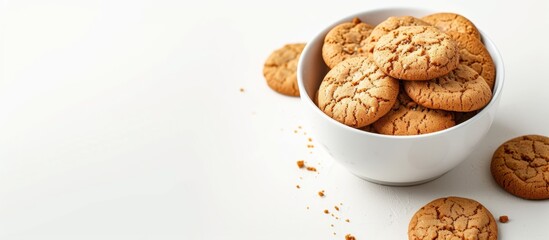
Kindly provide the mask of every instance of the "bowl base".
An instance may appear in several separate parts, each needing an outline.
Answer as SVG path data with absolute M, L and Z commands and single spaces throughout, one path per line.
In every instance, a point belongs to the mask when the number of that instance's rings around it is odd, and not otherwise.
M 354 174 L 356 176 L 364 180 L 377 184 L 388 186 L 402 187 L 405 186 L 411 186 L 423 184 L 434 180 L 444 175 L 445 173 L 442 174 L 425 180 L 424 180 L 408 182 L 393 182 L 383 181 L 377 180 Z

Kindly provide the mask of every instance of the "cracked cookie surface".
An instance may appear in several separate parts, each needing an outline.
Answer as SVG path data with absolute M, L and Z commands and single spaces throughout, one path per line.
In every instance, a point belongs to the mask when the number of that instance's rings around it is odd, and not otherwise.
M 495 66 L 490 54 L 480 40 L 468 34 L 450 31 L 446 33 L 453 39 L 457 42 L 459 50 L 460 56 L 460 63 L 466 65 L 470 67 L 479 73 L 486 81 L 492 90 L 493 90 L 495 82 Z
M 408 240 L 415 240 L 440 239 L 449 240 L 497 240 L 498 231 L 496 222 L 491 213 L 481 204 L 475 200 L 459 197 L 448 197 L 436 199 L 425 205 L 415 213 L 410 222 L 408 228 Z
M 374 27 L 366 23 L 361 22 L 357 17 L 352 22 L 348 22 L 340 24 L 335 27 L 328 32 L 324 40 L 324 43 L 322 49 L 322 56 L 326 64 L 330 68 L 332 68 L 339 63 L 347 58 L 366 55 L 363 49 L 366 43 L 366 40 L 372 31 Z
M 427 80 L 442 76 L 456 68 L 459 63 L 459 53 L 457 43 L 446 34 L 434 27 L 430 26 L 405 26 L 392 31 L 386 34 L 379 39 L 376 44 L 373 53 L 374 60 L 381 70 L 393 77 L 404 80 Z
M 417 18 L 410 16 L 392 16 L 375 26 L 370 35 L 366 40 L 365 51 L 368 54 L 374 53 L 373 52 L 375 45 L 380 38 L 391 31 L 404 26 L 429 26 L 429 24 Z
M 297 83 L 297 66 L 299 58 L 305 46 L 305 43 L 295 43 L 293 44 L 286 44 L 281 48 L 274 51 L 267 59 L 264 64 L 263 74 L 269 87 L 279 93 L 290 96 L 299 96 L 299 91 Z
M 428 109 L 412 101 L 405 92 L 406 91 L 401 90 L 397 100 L 391 111 L 372 124 L 377 133 L 389 135 L 413 135 L 424 134 L 439 131 L 454 126 L 455 124 L 454 118 L 452 113 L 442 110 Z
M 370 58 L 362 57 L 354 57 L 346 60 L 337 65 L 327 73 L 320 86 L 318 92 L 318 107 L 326 114 L 337 121 L 349 126 L 356 128 L 361 128 L 372 123 L 381 117 L 389 111 L 395 102 L 399 91 L 399 85 L 398 81 L 382 72 L 373 62 Z
M 504 143 L 494 152 L 491 164 L 491 173 L 494 179 L 504 190 L 516 196 L 526 199 L 549 199 L 549 138 L 545 136 L 535 135 L 526 135 L 509 140 Z
M 480 33 L 474 24 L 468 19 L 461 15 L 454 13 L 436 13 L 420 18 L 424 21 L 438 28 L 443 31 L 453 31 L 465 33 L 474 37 L 481 40 Z
M 410 98 L 422 106 L 433 109 L 440 109 L 449 111 L 464 112 L 471 112 L 482 108 L 489 103 L 492 97 L 492 93 L 486 81 L 475 71 L 466 65 L 460 64 L 455 70 L 443 76 L 427 81 L 403 81 L 405 90 Z

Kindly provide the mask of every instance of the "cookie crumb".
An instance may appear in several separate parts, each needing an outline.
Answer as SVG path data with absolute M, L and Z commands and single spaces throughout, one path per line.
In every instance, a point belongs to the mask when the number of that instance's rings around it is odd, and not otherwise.
M 311 142 L 312 142 L 312 138 L 308 138 L 308 141 Z
M 358 17 L 354 17 L 356 18 L 353 18 L 352 23 L 355 24 L 361 23 L 361 21 Z
M 302 126 L 298 126 L 298 129 L 302 129 Z
M 245 89 L 244 88 L 240 88 L 240 92 L 245 92 Z
M 334 224 L 331 224 L 331 227 L 334 227 Z
M 336 234 L 336 232 L 333 232 L 334 237 Z
M 503 223 L 507 223 L 509 220 L 508 216 L 504 215 L 499 217 L 499 222 Z
M 348 234 L 346 235 L 345 236 L 345 240 L 356 240 L 356 239 L 353 235 L 349 234 Z
M 308 205 L 306 208 L 308 211 L 310 209 Z
M 339 211 L 340 210 L 338 206 L 336 206 L 338 205 L 334 206 L 335 210 Z
M 308 143 L 307 148 L 314 148 L 314 145 L 310 144 L 309 145 Z
M 350 222 L 350 220 L 348 219 L 344 220 L 347 222 Z
M 325 214 L 329 214 L 329 210 L 325 209 L 324 212 Z
M 296 188 L 299 189 L 300 189 L 300 185 L 296 185 Z
M 318 170 L 314 167 L 309 166 L 306 168 L 309 172 L 310 171 L 316 172 Z
M 304 160 L 299 160 L 297 161 L 297 165 L 299 168 L 303 168 L 305 165 Z
M 324 192 L 326 191 L 322 190 L 318 192 L 318 194 L 320 197 L 324 197 L 325 196 Z
M 297 130 L 293 130 L 295 131 L 293 132 L 297 134 L 299 132 Z

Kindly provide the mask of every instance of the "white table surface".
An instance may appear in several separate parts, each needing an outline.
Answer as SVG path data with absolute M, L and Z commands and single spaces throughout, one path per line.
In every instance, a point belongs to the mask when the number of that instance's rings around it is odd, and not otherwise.
M 511 222 L 498 225 L 501 239 L 548 239 L 549 201 L 524 201 L 503 191 L 492 181 L 488 168 L 492 153 L 504 140 L 523 134 L 549 134 L 549 76 L 547 72 L 549 65 L 549 2 L 532 0 L 514 1 L 309 1 L 194 1 L 145 0 L 127 1 L 16 1 L 4 0 L 0 6 L 1 44 L 0 77 L 0 239 L 343 239 L 348 232 L 358 239 L 406 239 L 408 221 L 417 209 L 435 198 L 452 195 L 473 198 L 484 204 L 495 216 L 508 215 Z M 272 51 L 287 43 L 308 41 L 321 29 L 348 14 L 388 6 L 428 7 L 435 10 L 456 12 L 468 17 L 494 41 L 502 53 L 506 68 L 506 83 L 496 119 L 485 140 L 461 165 L 437 180 L 414 187 L 387 187 L 366 182 L 348 173 L 315 144 L 315 130 L 308 127 L 298 99 L 277 94 L 268 88 L 262 75 L 263 62 Z M 301 158 L 319 169 L 317 173 L 300 170 L 295 164 Z M 323 213 L 324 208 L 336 213 L 333 217 Z M 316 193 L 325 189 L 326 197 L 320 198 Z

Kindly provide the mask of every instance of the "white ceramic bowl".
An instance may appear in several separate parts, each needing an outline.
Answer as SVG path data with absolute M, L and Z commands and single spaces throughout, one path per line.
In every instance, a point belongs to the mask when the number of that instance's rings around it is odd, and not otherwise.
M 330 155 L 352 173 L 366 180 L 387 185 L 411 185 L 425 182 L 437 178 L 455 167 L 467 157 L 479 144 L 488 131 L 493 121 L 501 96 L 504 79 L 504 68 L 501 56 L 493 42 L 480 30 L 484 44 L 494 60 L 496 68 L 496 77 L 493 97 L 489 104 L 472 118 L 463 123 L 442 131 L 422 135 L 408 136 L 392 136 L 371 133 L 349 127 L 340 123 L 326 115 L 314 104 L 313 99 L 323 78 L 328 70 L 321 56 L 321 50 L 324 37 L 331 28 L 343 22 L 351 21 L 355 16 L 370 24 L 377 24 L 391 16 L 402 16 L 407 15 L 421 17 L 438 11 L 403 8 L 392 8 L 361 12 L 346 17 L 327 27 L 309 42 L 303 51 L 298 64 L 297 75 L 302 105 L 317 140 Z

